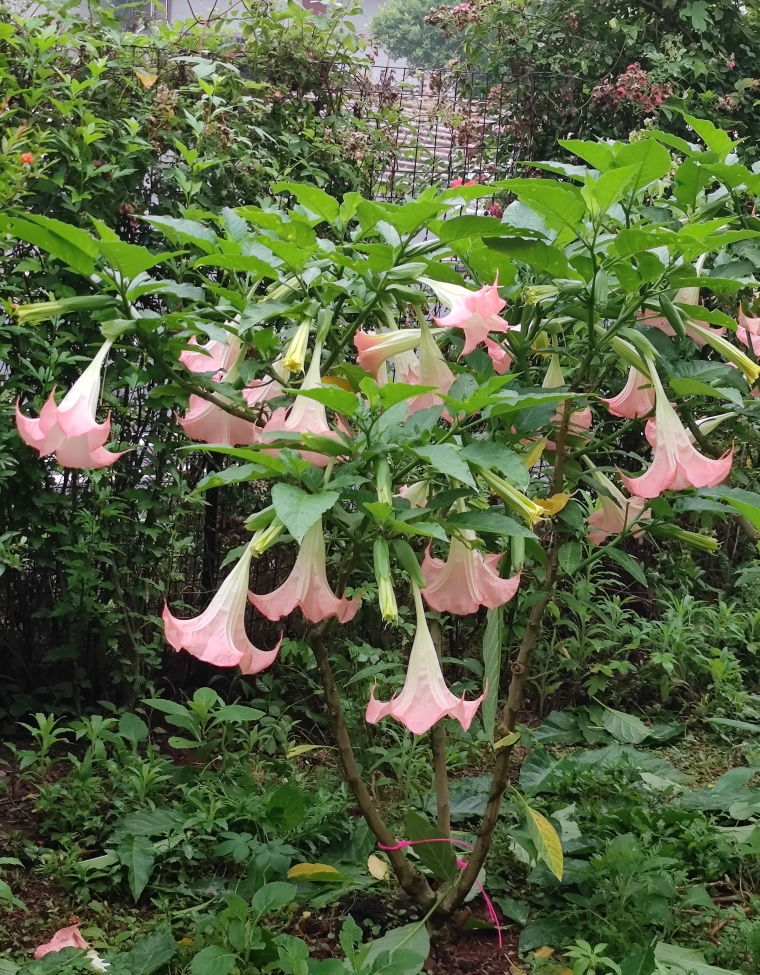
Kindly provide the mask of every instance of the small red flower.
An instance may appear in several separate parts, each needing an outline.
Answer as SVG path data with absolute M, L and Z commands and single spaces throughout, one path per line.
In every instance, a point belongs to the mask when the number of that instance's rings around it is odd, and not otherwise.
M 27 152 L 20 155 L 20 161 L 22 165 L 32 165 L 34 161 L 34 157 L 32 153 Z
M 493 217 L 500 219 L 503 217 L 503 210 L 498 202 L 494 201 L 490 207 L 489 207 L 487 212 Z

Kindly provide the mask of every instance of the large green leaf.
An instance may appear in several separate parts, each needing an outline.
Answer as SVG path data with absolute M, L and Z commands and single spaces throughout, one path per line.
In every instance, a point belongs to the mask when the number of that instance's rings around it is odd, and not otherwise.
M 336 386 L 326 385 L 320 388 L 296 391 L 296 395 L 302 396 L 320 403 L 341 414 L 351 416 L 358 411 L 360 400 L 354 393 Z
M 525 803 L 526 820 L 529 834 L 535 846 L 539 857 L 546 865 L 558 880 L 562 881 L 563 871 L 563 853 L 559 836 L 549 820 Z
M 367 953 L 364 959 L 365 970 L 370 970 L 372 965 L 381 954 L 389 953 L 391 962 L 398 961 L 409 956 L 402 956 L 403 951 L 415 956 L 417 960 L 411 960 L 403 966 L 403 975 L 416 975 L 420 972 L 430 952 L 430 939 L 425 923 L 417 922 L 390 931 L 382 937 L 371 942 Z
M 505 253 L 514 261 L 528 265 L 537 271 L 550 274 L 551 276 L 576 280 L 582 280 L 580 275 L 569 263 L 563 252 L 558 248 L 539 240 L 527 239 L 516 237 L 492 237 L 484 239 L 483 243 L 486 247 Z
M 614 156 L 611 148 L 603 142 L 593 142 L 576 139 L 561 139 L 557 142 L 570 152 L 589 163 L 602 173 L 612 165 Z
M 236 963 L 236 954 L 229 949 L 216 945 L 208 945 L 194 956 L 190 965 L 190 975 L 229 975 Z
M 450 444 L 432 444 L 422 447 L 414 448 L 413 453 L 429 462 L 437 471 L 471 487 L 476 487 L 471 471 L 462 457 L 461 451 Z
M 150 216 L 143 219 L 165 235 L 169 239 L 181 245 L 189 242 L 206 253 L 211 253 L 219 249 L 219 238 L 211 229 L 196 221 L 184 218 L 177 218 L 166 216 Z
M 277 483 L 272 488 L 271 497 L 277 515 L 294 538 L 301 544 L 306 533 L 339 498 L 339 493 L 335 491 L 324 491 L 317 494 L 309 494 L 295 485 Z
M 651 975 L 655 972 L 656 964 L 655 956 L 651 947 L 636 950 L 621 962 L 620 969 L 620 975 Z
M 695 949 L 691 949 L 663 942 L 659 942 L 656 946 L 654 953 L 658 971 L 665 975 L 740 975 L 736 970 L 732 971 L 707 964 L 701 952 Z
M 716 127 L 713 123 L 706 119 L 702 119 L 689 115 L 684 115 L 685 119 L 691 127 L 699 136 L 707 147 L 718 155 L 722 163 L 727 156 L 739 143 L 732 140 L 726 132 Z
M 415 841 L 433 841 L 416 843 L 414 848 L 421 861 L 433 874 L 437 879 L 444 880 L 450 883 L 455 883 L 460 873 L 456 863 L 456 855 L 451 844 L 447 842 L 439 842 L 447 837 L 413 809 L 407 813 L 406 828 L 409 839 Z
M 547 225 L 557 230 L 569 229 L 574 233 L 578 230 L 586 213 L 586 206 L 579 191 L 574 187 L 547 179 L 526 179 L 518 178 L 505 181 L 506 188 L 515 194 L 520 201 L 526 204 L 543 218 Z
M 477 465 L 503 474 L 511 483 L 520 488 L 526 488 L 530 478 L 528 470 L 523 460 L 513 451 L 501 444 L 491 441 L 476 441 L 461 449 L 460 456 L 466 460 Z
M 608 707 L 603 705 L 604 709 L 602 720 L 603 726 L 616 740 L 628 744 L 639 744 L 647 738 L 649 732 L 647 726 L 637 717 Z
M 284 882 L 270 882 L 261 887 L 255 894 L 251 903 L 251 911 L 257 915 L 257 920 L 281 909 L 295 899 L 297 888 L 292 884 Z
M 503 506 L 493 506 L 486 510 L 470 510 L 449 515 L 446 520 L 446 525 L 462 530 L 469 530 L 481 533 L 536 539 L 536 537 L 525 525 L 504 514 Z
M 638 582 L 645 586 L 648 585 L 646 577 L 642 568 L 639 562 L 627 553 L 615 548 L 609 548 L 604 551 L 607 556 L 615 561 Z
M 629 187 L 634 193 L 670 172 L 671 166 L 670 155 L 664 146 L 653 140 L 639 140 L 619 147 L 616 153 L 613 165 L 615 169 L 625 168 L 633 166 L 637 167 L 637 172 Z
M 163 926 L 157 930 L 137 941 L 129 951 L 107 956 L 114 970 L 118 972 L 125 971 L 133 975 L 151 975 L 170 961 L 176 953 L 176 943 L 169 927 Z
M 294 182 L 284 181 L 272 186 L 272 192 L 279 193 L 288 192 L 295 196 L 299 203 L 331 225 L 335 224 L 338 220 L 340 209 L 338 201 L 316 186 L 309 184 L 302 184 Z
M 129 884 L 134 900 L 137 901 L 148 882 L 150 878 L 155 860 L 155 851 L 153 843 L 144 835 L 131 835 L 121 842 L 117 850 L 117 854 L 120 862 L 127 867 Z
M 0 228 L 11 235 L 32 244 L 88 278 L 95 272 L 95 259 L 99 253 L 96 240 L 85 232 L 56 220 L 29 215 L 29 219 L 0 220 Z

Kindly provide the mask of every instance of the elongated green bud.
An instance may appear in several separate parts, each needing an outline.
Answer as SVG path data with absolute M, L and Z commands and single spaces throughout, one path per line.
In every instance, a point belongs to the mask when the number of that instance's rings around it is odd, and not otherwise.
M 269 526 L 276 516 L 274 506 L 271 505 L 253 514 L 246 519 L 245 526 L 249 531 L 255 531 Z
M 510 538 L 510 559 L 512 572 L 515 573 L 522 569 L 525 559 L 525 538 L 520 536 L 514 536 Z
M 684 324 L 679 311 L 675 306 L 667 295 L 661 294 L 659 297 L 659 303 L 662 312 L 678 337 L 684 339 L 686 335 Z
M 398 618 L 398 612 L 390 566 L 389 550 L 387 542 L 383 537 L 378 537 L 373 545 L 374 568 L 375 576 L 378 586 L 378 594 L 381 613 L 383 620 L 388 622 Z
M 415 554 L 409 543 L 401 539 L 394 539 L 392 542 L 394 552 L 400 563 L 409 576 L 412 582 L 416 583 L 421 588 L 426 587 L 426 581 L 418 562 Z
M 503 499 L 506 505 L 521 517 L 531 526 L 546 515 L 546 511 L 503 478 L 486 468 L 479 468 L 480 475 L 492 490 Z
M 715 553 L 719 546 L 717 540 L 712 537 L 689 531 L 672 524 L 660 524 L 647 529 L 648 533 L 658 537 L 679 541 L 695 549 L 710 553 Z
M 375 459 L 375 465 L 376 484 L 379 501 L 390 504 L 392 504 L 392 482 L 390 468 L 386 457 L 380 456 Z

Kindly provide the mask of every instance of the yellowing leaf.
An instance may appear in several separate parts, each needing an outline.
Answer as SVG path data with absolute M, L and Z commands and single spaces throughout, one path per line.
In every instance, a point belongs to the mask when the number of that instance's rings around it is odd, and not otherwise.
M 547 515 L 552 516 L 556 514 L 563 509 L 571 498 L 571 495 L 564 493 L 558 493 L 546 499 L 536 499 L 535 502 Z
M 377 880 L 385 880 L 388 876 L 389 871 L 388 864 L 375 854 L 371 854 L 368 858 L 367 863 L 367 868 L 370 875 Z
M 532 468 L 538 461 L 542 455 L 548 439 L 544 437 L 539 440 L 532 448 L 529 453 L 523 456 L 523 461 L 528 469 Z
M 334 386 L 344 389 L 349 392 L 353 392 L 353 389 L 351 385 L 345 378 L 331 375 L 322 377 L 322 384 Z
M 496 750 L 513 745 L 520 739 L 521 735 L 520 731 L 515 731 L 496 742 L 493 747 Z
M 311 881 L 323 878 L 328 874 L 339 875 L 339 871 L 334 867 L 326 864 L 314 863 L 299 863 L 290 868 L 287 874 L 288 879 L 294 879 Z
M 538 958 L 547 959 L 551 957 L 554 953 L 554 948 L 546 946 L 538 949 L 534 951 L 534 956 Z
M 549 820 L 526 804 L 527 822 L 529 834 L 535 845 L 539 856 L 557 878 L 561 881 L 563 873 L 563 855 L 559 836 Z
M 294 758 L 312 751 L 326 748 L 327 746 L 319 744 L 304 744 L 293 747 L 286 752 L 286 758 Z
M 135 74 L 140 82 L 146 89 L 150 89 L 157 82 L 157 74 L 145 72 L 139 69 L 135 69 Z
M 190 946 L 194 945 L 194 940 L 191 938 L 182 938 L 178 943 L 181 945 L 186 946 Z

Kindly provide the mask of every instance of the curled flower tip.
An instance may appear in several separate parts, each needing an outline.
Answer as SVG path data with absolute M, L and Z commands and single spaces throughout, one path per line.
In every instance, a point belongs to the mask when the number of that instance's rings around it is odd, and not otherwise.
M 247 603 L 248 581 L 253 545 L 253 540 L 247 547 L 234 569 L 227 577 L 205 611 L 194 619 L 182 620 L 176 619 L 165 605 L 162 616 L 165 627 L 165 639 L 177 651 L 184 650 L 200 660 L 221 667 L 240 666 L 245 674 L 256 673 L 271 665 L 276 659 L 283 637 L 272 651 L 262 651 L 255 647 L 248 638 L 245 629 L 245 612 Z
M 433 290 L 439 300 L 448 305 L 450 310 L 446 316 L 433 319 L 442 328 L 457 328 L 463 330 L 465 339 L 462 355 L 467 355 L 488 337 L 488 332 L 506 332 L 510 325 L 498 314 L 507 304 L 499 295 L 497 283 L 486 285 L 475 291 L 453 284 L 424 278 L 420 280 Z
M 311 324 L 311 319 L 305 319 L 298 327 L 295 335 L 291 341 L 282 362 L 283 367 L 290 372 L 298 373 L 303 372 L 305 364 L 305 360 Z
M 468 729 L 481 703 L 485 697 L 485 693 L 472 702 L 456 697 L 447 687 L 429 629 L 419 587 L 412 582 L 416 610 L 417 628 L 410 656 L 405 683 L 401 693 L 387 702 L 378 701 L 375 697 L 375 688 L 372 689 L 365 716 L 368 723 L 375 724 L 383 718 L 389 716 L 400 722 L 414 734 L 422 734 L 430 730 L 436 722 L 447 716 L 458 720 L 464 730 Z
M 407 354 L 419 346 L 421 335 L 420 329 L 404 329 L 379 333 L 372 333 L 359 330 L 354 334 L 354 344 L 357 351 L 357 364 L 377 378 L 380 368 L 388 358 Z
M 511 365 L 511 357 L 501 344 L 487 337 L 485 340 L 486 351 L 491 359 L 494 370 L 498 375 L 504 375 L 509 369 Z
M 520 572 L 506 580 L 499 576 L 498 565 L 503 556 L 499 553 L 484 556 L 466 543 L 475 541 L 475 533 L 466 530 L 462 532 L 465 541 L 452 537 L 447 563 L 431 556 L 429 545 L 421 567 L 427 584 L 421 593 L 426 603 L 435 611 L 466 615 L 477 613 L 481 606 L 494 609 L 508 602 L 516 593 L 520 580 Z
M 418 380 L 420 386 L 433 387 L 431 391 L 411 399 L 409 407 L 409 414 L 431 407 L 441 405 L 443 401 L 439 394 L 447 394 L 455 378 L 432 335 L 429 327 L 425 324 L 421 330 Z M 444 419 L 451 419 L 444 413 Z
M 419 481 L 407 485 L 403 485 L 399 490 L 398 495 L 408 501 L 412 508 L 426 508 L 429 489 L 429 481 Z
M 15 416 L 18 433 L 24 442 L 38 451 L 40 457 L 54 454 L 58 463 L 67 468 L 85 470 L 100 469 L 112 465 L 127 451 L 111 452 L 102 446 L 109 440 L 111 427 L 110 413 L 102 423 L 97 422 L 96 415 L 101 383 L 101 371 L 111 345 L 106 342 L 58 406 L 52 390 L 37 419 L 25 417 L 16 402 Z
M 729 474 L 732 466 L 733 448 L 719 459 L 707 458 L 696 450 L 665 393 L 653 363 L 648 360 L 656 397 L 656 410 L 654 423 L 650 420 L 648 424 L 648 433 L 655 441 L 653 462 L 647 471 L 639 477 L 631 477 L 621 473 L 621 478 L 631 495 L 643 498 L 654 498 L 666 490 L 681 490 L 688 487 L 712 487 L 722 482 Z
M 601 545 L 608 537 L 620 534 L 633 525 L 632 535 L 640 540 L 644 530 L 636 522 L 651 518 L 651 511 L 643 511 L 647 503 L 646 499 L 638 497 L 626 498 L 602 472 L 595 472 L 593 476 L 608 494 L 599 494 L 600 508 L 592 513 L 586 520 L 590 528 L 589 541 L 594 545 Z
M 249 593 L 250 602 L 267 618 L 274 621 L 289 615 L 298 606 L 308 621 L 314 623 L 329 617 L 336 617 L 342 624 L 351 621 L 356 614 L 361 603 L 361 594 L 352 599 L 336 597 L 327 580 L 325 542 L 321 518 L 306 532 L 295 565 L 285 583 L 270 594 Z

